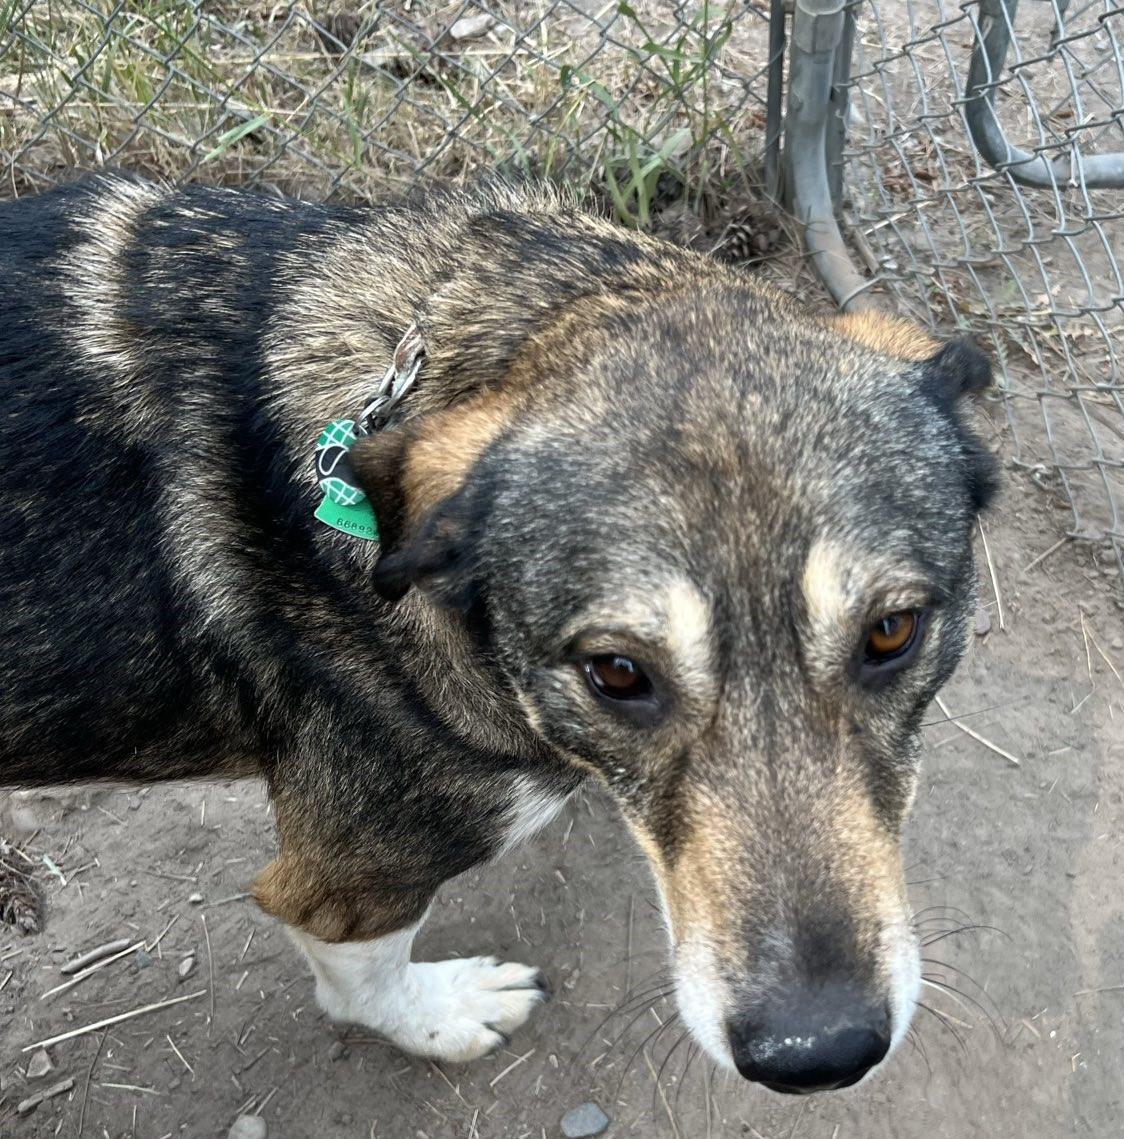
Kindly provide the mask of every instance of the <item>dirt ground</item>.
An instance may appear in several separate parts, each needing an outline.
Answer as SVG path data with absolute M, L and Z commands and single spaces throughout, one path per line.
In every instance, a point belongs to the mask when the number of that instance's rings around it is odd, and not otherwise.
M 608 1136 L 741 1137 L 748 1139 L 943 1139 L 1119 1135 L 1124 1091 L 1119 1069 L 1124 1049 L 1124 626 L 1118 586 L 1089 547 L 1064 545 L 1027 570 L 1057 540 L 1064 518 L 1047 493 L 1015 474 L 985 526 L 1006 628 L 981 551 L 982 597 L 991 621 L 942 699 L 965 726 L 1022 761 L 1017 767 L 932 709 L 921 789 L 907 841 L 914 907 L 934 935 L 959 921 L 996 927 L 949 937 L 928 947 L 926 972 L 966 995 L 928 988 L 914 1046 L 906 1044 L 872 1083 L 848 1092 L 791 1101 L 756 1089 L 692 1056 L 665 1004 L 637 1004 L 606 1021 L 615 1008 L 650 989 L 664 946 L 642 861 L 599 797 L 578 799 L 549 829 L 500 864 L 448 885 L 418 946 L 422 958 L 489 952 L 543 966 L 558 995 L 502 1053 L 472 1066 L 443 1068 L 410 1058 L 360 1032 L 332 1026 L 314 1007 L 311 977 L 283 933 L 244 897 L 254 872 L 271 857 L 273 834 L 262 787 L 254 783 L 87 789 L 24 803 L 40 831 L 22 845 L 46 896 L 46 925 L 38 936 L 0 931 L 0 1136 L 98 1139 L 224 1136 L 239 1112 L 260 1113 L 274 1139 L 556 1139 L 564 1111 L 593 1099 L 611 1116 Z M 58 966 L 89 947 L 120 938 L 146 943 L 67 991 L 45 998 L 63 979 Z M 28 1044 L 177 996 L 178 1004 L 67 1040 L 50 1049 L 54 1072 L 28 1080 Z M 22 1116 L 15 1107 L 36 1091 L 72 1076 L 73 1088 Z

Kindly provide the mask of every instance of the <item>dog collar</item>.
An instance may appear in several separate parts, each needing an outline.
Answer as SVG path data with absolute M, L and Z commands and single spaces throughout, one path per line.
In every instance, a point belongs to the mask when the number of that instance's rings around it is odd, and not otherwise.
M 424 359 L 425 349 L 417 324 L 412 322 L 395 348 L 391 362 L 372 396 L 356 419 L 339 419 L 331 421 L 320 434 L 316 443 L 314 462 L 318 481 L 323 497 L 315 512 L 317 520 L 341 532 L 374 542 L 379 536 L 377 520 L 373 507 L 364 491 L 357 485 L 349 459 L 349 451 L 358 439 L 385 427 L 393 411 L 414 384 Z

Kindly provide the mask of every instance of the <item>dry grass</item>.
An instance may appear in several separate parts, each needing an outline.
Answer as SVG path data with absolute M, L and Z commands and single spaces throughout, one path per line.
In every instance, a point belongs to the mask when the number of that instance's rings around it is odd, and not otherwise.
M 661 16 L 663 5 L 574 4 L 548 0 L 533 4 L 370 3 L 316 5 L 316 19 L 302 6 L 211 4 L 197 6 L 163 0 L 117 5 L 107 0 L 0 0 L 0 139 L 9 193 L 41 189 L 78 167 L 123 166 L 157 177 L 262 185 L 311 197 L 365 200 L 423 179 L 458 180 L 484 169 L 523 171 L 598 185 L 624 221 L 645 226 L 659 198 L 689 198 L 696 213 L 746 187 L 751 160 L 761 144 L 764 83 L 752 81 L 763 72 L 766 24 L 761 12 L 741 9 L 736 18 L 709 1 L 676 18 Z

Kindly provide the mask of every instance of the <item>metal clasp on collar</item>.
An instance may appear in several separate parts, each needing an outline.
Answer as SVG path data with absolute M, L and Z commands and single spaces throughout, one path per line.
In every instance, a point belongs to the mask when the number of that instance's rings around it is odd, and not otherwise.
M 358 422 L 363 431 L 367 433 L 379 430 L 389 420 L 390 414 L 414 384 L 425 356 L 425 347 L 416 322 L 411 323 L 395 348 L 391 364 L 383 376 L 372 398 L 362 410 Z

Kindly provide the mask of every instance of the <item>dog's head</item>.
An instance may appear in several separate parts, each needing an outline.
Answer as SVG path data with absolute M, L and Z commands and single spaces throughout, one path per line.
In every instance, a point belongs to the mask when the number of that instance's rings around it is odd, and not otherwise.
M 709 1053 L 749 1078 L 783 1091 L 846 1087 L 878 1064 L 909 1026 L 919 982 L 919 956 L 902 875 L 900 832 L 914 793 L 921 714 L 964 650 L 975 585 L 971 529 L 992 488 L 992 463 L 961 421 L 960 396 L 988 383 L 989 365 L 967 341 L 938 345 L 916 330 L 880 317 L 817 318 L 733 284 L 597 312 L 537 339 L 493 389 L 358 447 L 357 465 L 391 528 L 376 574 L 388 596 L 416 587 L 465 615 L 483 654 L 501 671 L 536 734 L 607 785 L 653 868 L 671 933 L 681 1014 Z

